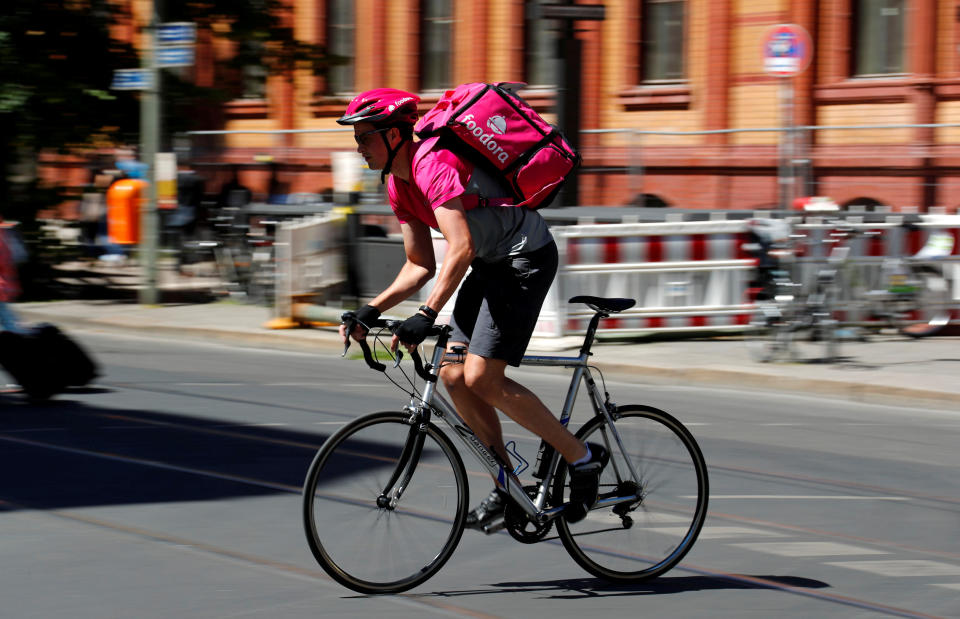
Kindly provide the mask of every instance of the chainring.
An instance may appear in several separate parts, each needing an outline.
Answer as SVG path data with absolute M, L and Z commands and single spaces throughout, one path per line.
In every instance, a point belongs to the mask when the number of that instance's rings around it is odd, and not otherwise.
M 513 538 L 522 543 L 531 544 L 541 541 L 551 529 L 553 525 L 552 520 L 540 523 L 530 520 L 525 511 L 512 501 L 508 501 L 504 511 L 504 524 L 507 531 Z M 531 499 L 535 498 L 538 489 L 537 485 L 524 486 L 524 490 Z M 549 499 L 544 507 L 550 507 Z

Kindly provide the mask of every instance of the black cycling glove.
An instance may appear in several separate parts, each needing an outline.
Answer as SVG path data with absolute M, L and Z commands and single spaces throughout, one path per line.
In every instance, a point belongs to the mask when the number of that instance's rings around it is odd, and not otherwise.
M 415 346 L 420 344 L 429 335 L 435 321 L 424 314 L 418 313 L 403 321 L 395 332 L 401 343 Z
M 368 304 L 351 313 L 365 333 L 369 331 L 370 326 L 380 317 L 381 313 L 378 309 Z

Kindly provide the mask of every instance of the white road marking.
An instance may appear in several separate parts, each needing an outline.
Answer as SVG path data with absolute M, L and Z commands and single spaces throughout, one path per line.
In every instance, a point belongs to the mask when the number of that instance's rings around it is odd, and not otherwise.
M 699 535 L 699 539 L 725 539 L 749 537 L 782 537 L 782 534 L 770 531 L 745 527 L 723 526 L 709 526 L 702 529 Z M 667 535 L 676 536 L 684 536 L 688 529 L 679 527 L 653 527 L 646 530 Z
M 196 386 L 200 387 L 209 386 L 243 386 L 248 385 L 251 383 L 233 382 L 180 382 L 178 383 L 172 383 L 172 385 L 177 386 Z
M 747 494 L 739 495 L 716 495 L 710 494 L 710 500 L 721 499 L 730 499 L 749 500 L 758 499 L 791 500 L 801 499 L 804 500 L 872 500 L 895 501 L 909 501 L 910 497 L 886 496 L 868 496 L 846 495 L 751 495 Z M 681 498 L 697 498 L 693 495 L 685 495 Z
M 830 542 L 763 542 L 759 543 L 735 543 L 731 545 L 759 552 L 789 557 L 805 557 L 890 554 L 883 551 L 846 544 Z
M 943 588 L 952 589 L 960 591 L 960 583 L 954 583 L 950 584 L 933 584 L 932 586 L 940 587 Z
M 871 561 L 830 562 L 826 565 L 837 566 L 890 577 L 908 577 L 913 576 L 917 577 L 932 576 L 960 576 L 960 566 L 941 562 L 924 560 L 877 560 Z

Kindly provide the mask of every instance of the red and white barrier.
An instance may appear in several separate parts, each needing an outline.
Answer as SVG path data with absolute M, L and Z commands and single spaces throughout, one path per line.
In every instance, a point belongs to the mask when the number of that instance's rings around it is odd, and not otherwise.
M 635 298 L 638 302 L 636 307 L 604 322 L 602 328 L 612 331 L 670 331 L 735 329 L 747 324 L 752 307 L 745 298 L 745 290 L 756 262 L 741 249 L 747 238 L 745 221 L 680 222 L 575 226 L 552 229 L 562 247 L 561 298 L 565 300 L 578 294 Z M 582 331 L 591 312 L 584 308 L 567 307 L 566 331 Z

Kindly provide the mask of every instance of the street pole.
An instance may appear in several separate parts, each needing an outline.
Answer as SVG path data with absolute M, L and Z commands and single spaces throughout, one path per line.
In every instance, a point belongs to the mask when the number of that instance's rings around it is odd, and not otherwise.
M 147 184 L 147 196 L 141 207 L 141 223 L 139 255 L 144 280 L 139 292 L 139 303 L 146 305 L 154 305 L 158 302 L 157 285 L 157 243 L 158 229 L 156 170 L 156 156 L 160 133 L 161 76 L 157 66 L 157 30 L 159 22 L 157 4 L 162 0 L 155 0 L 149 3 L 150 14 L 145 45 L 142 51 L 142 65 L 149 75 L 149 87 L 142 92 L 140 125 L 141 133 L 140 160 L 146 166 L 145 177 Z
M 790 211 L 793 199 L 796 195 L 795 187 L 796 175 L 795 169 L 796 145 L 796 139 L 794 127 L 794 91 L 792 78 L 780 78 L 779 94 L 781 111 L 781 127 L 779 144 L 780 156 L 778 177 L 780 188 L 779 204 L 781 209 L 785 214 Z
M 561 38 L 558 42 L 560 46 L 557 81 L 557 110 L 558 124 L 564 132 L 568 140 L 575 149 L 580 150 L 580 124 L 581 70 L 581 41 L 576 36 L 576 28 L 574 20 L 568 19 L 563 22 Z M 579 190 L 578 175 L 574 173 L 568 177 L 561 192 L 559 202 L 560 206 L 579 206 Z

